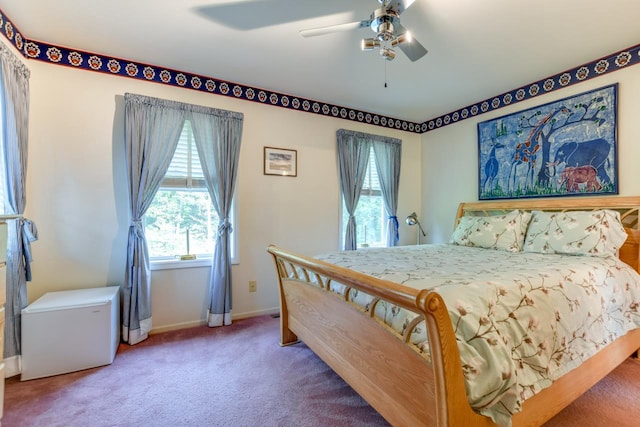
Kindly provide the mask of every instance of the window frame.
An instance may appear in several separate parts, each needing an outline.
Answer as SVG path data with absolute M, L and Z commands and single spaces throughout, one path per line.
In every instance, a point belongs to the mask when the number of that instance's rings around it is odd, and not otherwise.
M 386 237 L 388 225 L 385 219 L 386 212 L 385 203 L 383 198 L 381 189 L 372 189 L 370 186 L 366 187 L 364 186 L 368 184 L 365 179 L 358 203 L 359 206 L 363 196 L 375 197 L 379 197 L 381 201 L 382 214 L 381 221 L 381 234 L 382 240 L 379 242 L 371 243 L 367 242 L 368 247 L 386 247 Z M 344 200 L 344 196 L 341 192 L 340 196 L 339 221 L 339 235 L 340 233 L 339 243 L 340 247 L 344 249 L 345 230 L 346 224 L 344 219 L 346 211 Z M 371 146 L 367 168 L 369 177 L 372 171 L 377 175 L 375 151 Z M 377 179 L 378 184 L 380 184 L 379 179 Z
M 182 260 L 167 256 L 149 257 L 150 270 L 180 269 L 184 268 L 211 267 L 213 257 L 213 253 L 207 254 L 197 254 L 196 259 Z M 205 180 L 192 177 L 190 163 L 187 167 L 187 178 L 164 178 L 160 188 L 161 190 L 170 191 L 203 191 L 208 192 Z M 230 211 L 230 218 L 234 231 L 230 234 L 231 264 L 239 264 L 238 249 L 238 245 L 239 241 L 237 227 L 238 214 L 236 207 L 237 192 L 235 190 Z M 195 148 L 195 141 L 192 140 L 193 136 L 192 131 L 189 127 L 188 132 L 189 143 L 193 143 L 193 148 Z M 189 160 L 192 161 L 192 147 L 187 147 Z
M 193 260 L 189 260 L 150 258 L 150 270 L 153 271 L 159 270 L 178 269 L 188 268 L 211 267 L 213 257 L 213 253 L 206 256 L 200 256 Z M 238 222 L 238 210 L 235 208 L 236 204 L 236 197 L 235 194 L 230 213 L 233 230 L 231 234 L 231 264 L 236 265 L 240 264 L 238 246 L 239 242 L 238 233 L 236 225 Z

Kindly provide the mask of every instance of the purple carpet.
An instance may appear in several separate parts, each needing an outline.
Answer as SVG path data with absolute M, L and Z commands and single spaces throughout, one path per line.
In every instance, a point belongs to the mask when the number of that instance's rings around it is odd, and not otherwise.
M 112 365 L 68 374 L 21 382 L 17 376 L 6 381 L 3 427 L 106 426 L 388 426 L 377 412 L 373 409 L 303 344 L 286 347 L 279 347 L 279 319 L 262 316 L 238 321 L 229 327 L 219 328 L 198 327 L 154 335 L 136 346 L 121 344 Z
M 79 372 L 22 382 L 16 377 L 6 380 L 3 427 L 108 426 L 238 426 L 322 427 L 327 426 L 385 426 L 389 424 L 303 344 L 286 347 L 279 347 L 279 320 L 266 316 L 236 321 L 232 326 L 220 328 L 198 327 L 154 335 L 137 346 L 120 345 L 114 364 Z M 632 426 L 640 423 L 640 363 L 629 360 L 548 423 L 544 427 Z

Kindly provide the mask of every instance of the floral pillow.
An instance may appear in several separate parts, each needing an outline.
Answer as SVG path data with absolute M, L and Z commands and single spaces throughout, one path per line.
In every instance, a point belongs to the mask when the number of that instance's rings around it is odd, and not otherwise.
M 526 237 L 523 250 L 527 252 L 570 254 L 575 255 L 604 256 L 616 255 L 619 249 L 626 240 L 627 235 L 621 222 L 619 212 L 610 210 L 598 210 L 596 211 L 553 212 L 533 211 L 532 217 Z
M 514 252 L 518 252 L 522 250 L 526 234 L 528 224 L 531 218 L 531 214 L 527 212 L 515 210 L 503 215 L 485 216 L 481 217 L 475 216 L 462 216 L 452 236 L 451 243 L 464 246 L 470 246 Z

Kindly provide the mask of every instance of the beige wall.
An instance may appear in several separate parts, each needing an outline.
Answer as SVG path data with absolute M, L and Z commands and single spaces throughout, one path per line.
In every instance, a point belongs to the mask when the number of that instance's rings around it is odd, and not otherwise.
M 273 243 L 307 254 L 338 249 L 339 199 L 335 146 L 335 130 L 343 128 L 401 138 L 404 142 L 398 216 L 402 218 L 416 209 L 426 229 L 428 242 L 441 242 L 449 239 L 457 206 L 460 201 L 477 200 L 477 122 L 489 119 L 618 82 L 618 139 L 619 187 L 621 195 L 640 195 L 640 174 L 636 165 L 640 155 L 640 132 L 637 119 L 640 115 L 640 68 L 632 67 L 487 114 L 420 135 L 403 132 L 172 87 L 31 61 L 26 61 L 31 73 L 31 94 L 26 216 L 37 223 L 40 239 L 34 245 L 34 280 L 28 284 L 29 302 L 49 291 L 122 284 L 128 222 L 127 199 L 122 147 L 123 123 L 123 94 L 129 92 L 241 112 L 245 117 L 237 190 L 238 223 L 233 226 L 239 237 L 239 264 L 233 266 L 233 290 L 234 318 L 276 311 L 278 304 L 273 266 L 265 250 L 268 244 Z M 153 332 L 201 323 L 205 319 L 209 267 L 153 271 L 152 276 Z M 264 176 L 262 172 L 263 146 L 298 149 L 298 178 Z M 414 244 L 417 231 L 401 222 L 401 244 Z M 258 280 L 258 293 L 248 293 L 249 280 Z
M 453 224 L 458 204 L 463 201 L 478 201 L 478 170 L 477 123 L 608 85 L 618 82 L 618 151 L 619 191 L 620 195 L 640 195 L 640 119 L 640 67 L 636 66 L 621 70 L 548 94 L 466 120 L 422 135 L 423 191 L 422 204 L 423 220 L 429 232 L 429 241 L 434 242 L 448 241 L 453 230 Z
M 233 225 L 239 237 L 239 264 L 233 266 L 233 314 L 238 317 L 276 311 L 278 304 L 275 277 L 271 260 L 265 250 L 268 244 L 273 243 L 307 254 L 337 250 L 339 238 L 339 191 L 337 173 L 335 131 L 343 128 L 395 137 L 404 140 L 398 216 L 403 218 L 415 210 L 420 214 L 422 144 L 420 135 L 279 108 L 183 89 L 31 61 L 26 61 L 31 72 L 30 87 L 31 94 L 26 216 L 36 222 L 40 238 L 34 245 L 33 281 L 28 284 L 29 302 L 49 291 L 120 284 L 123 280 L 128 217 L 123 150 L 123 94 L 129 92 L 245 113 L 237 189 L 238 223 Z M 152 271 L 153 331 L 197 324 L 205 319 L 209 267 Z M 263 146 L 273 146 L 298 150 L 298 178 L 287 178 L 263 175 Z M 415 243 L 415 227 L 410 228 L 401 221 L 401 244 Z M 258 280 L 258 292 L 248 293 L 249 280 Z

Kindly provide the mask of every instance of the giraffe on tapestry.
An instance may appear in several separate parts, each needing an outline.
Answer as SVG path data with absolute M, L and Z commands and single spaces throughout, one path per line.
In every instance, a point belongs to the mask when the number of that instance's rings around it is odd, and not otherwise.
M 526 165 L 527 169 L 524 182 L 524 188 L 534 188 L 534 174 L 537 161 L 537 153 L 542 148 L 542 144 L 540 140 L 546 124 L 553 118 L 560 113 L 568 113 L 568 109 L 564 106 L 556 110 L 552 111 L 535 124 L 527 139 L 522 143 L 518 143 L 515 148 L 515 152 L 512 161 L 509 179 L 509 188 L 513 191 L 516 185 L 517 173 L 519 166 Z

